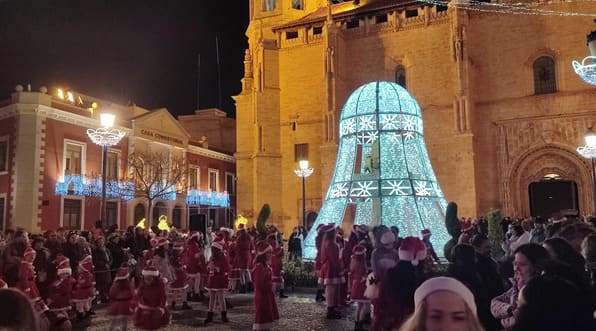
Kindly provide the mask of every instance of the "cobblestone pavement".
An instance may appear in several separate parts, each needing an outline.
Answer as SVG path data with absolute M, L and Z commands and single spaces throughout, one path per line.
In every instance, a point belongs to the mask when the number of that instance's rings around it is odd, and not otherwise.
M 341 331 L 354 329 L 354 307 L 346 307 L 341 310 L 345 317 L 339 320 L 327 320 L 325 316 L 326 308 L 324 304 L 315 302 L 313 294 L 294 293 L 296 294 L 289 294 L 289 298 L 278 300 L 278 306 L 280 314 L 280 320 L 275 330 L 302 330 L 311 331 L 320 330 Z M 252 294 L 233 294 L 228 296 L 228 300 L 233 306 L 228 312 L 229 323 L 222 323 L 217 314 L 213 322 L 206 326 L 202 323 L 206 316 L 207 303 L 190 303 L 192 310 L 178 310 L 172 311 L 172 324 L 163 330 L 194 330 L 198 329 L 211 330 L 252 330 L 254 311 Z M 75 323 L 73 329 L 93 331 L 97 330 L 108 331 L 110 326 L 110 320 L 106 313 L 106 306 L 96 309 L 97 315 L 85 324 Z M 129 330 L 138 330 L 132 327 L 132 320 L 129 324 Z

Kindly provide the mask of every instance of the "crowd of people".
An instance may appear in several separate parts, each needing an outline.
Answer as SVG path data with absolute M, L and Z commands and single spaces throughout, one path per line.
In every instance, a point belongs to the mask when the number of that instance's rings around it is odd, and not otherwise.
M 450 331 L 595 330 L 596 230 L 591 222 L 555 215 L 550 219 L 504 219 L 501 224 L 504 240 L 496 245 L 489 240 L 486 220 L 462 220 L 458 243 L 447 254 L 448 261 L 440 259 L 430 241 L 431 231 L 425 228 L 418 236 L 401 237 L 398 227 L 354 225 L 347 236 L 334 224 L 322 224 L 317 227 L 315 269 L 320 279 L 316 299 L 327 304 L 326 319 L 344 318 L 342 306 L 356 305 L 354 330 Z M 276 297 L 285 298 L 283 277 L 284 251 L 280 231 L 269 225 L 264 233 L 240 225 L 237 231 L 223 227 L 216 231 L 182 233 L 131 227 L 121 233 L 113 226 L 104 232 L 100 224 L 92 231 L 48 231 L 41 235 L 31 235 L 21 229 L 5 231 L 0 240 L 0 320 L 7 328 L 28 323 L 22 330 L 71 330 L 71 320 L 87 320 L 95 314 L 93 309 L 98 302 L 107 304 L 113 330 L 126 330 L 131 319 L 138 329 L 155 330 L 169 325 L 173 309 L 192 309 L 188 301 L 204 301 L 208 303 L 206 326 L 218 315 L 224 323 L 229 321 L 226 294 L 232 292 L 253 292 L 255 312 L 253 330 L 271 330 L 279 318 Z M 301 259 L 306 233 L 303 228 L 295 228 L 288 241 L 288 259 Z

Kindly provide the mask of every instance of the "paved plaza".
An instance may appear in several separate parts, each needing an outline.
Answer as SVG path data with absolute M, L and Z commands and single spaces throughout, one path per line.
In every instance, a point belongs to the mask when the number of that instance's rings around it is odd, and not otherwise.
M 354 307 L 343 308 L 344 318 L 337 320 L 327 320 L 325 316 L 326 308 L 324 303 L 317 303 L 314 299 L 314 294 L 290 293 L 289 298 L 278 300 L 278 306 L 280 313 L 280 320 L 275 330 L 303 330 L 307 331 L 322 330 L 340 331 L 353 329 L 354 325 L 353 315 Z M 221 323 L 219 314 L 214 317 L 214 322 L 204 326 L 203 321 L 206 317 L 207 303 L 191 302 L 192 310 L 176 310 L 172 312 L 172 324 L 162 330 L 195 330 L 199 328 L 207 330 L 251 330 L 254 316 L 253 298 L 252 294 L 231 294 L 228 301 L 234 306 L 228 310 L 229 323 Z M 79 323 L 75 321 L 74 330 L 109 330 L 110 322 L 109 318 L 106 314 L 107 306 L 96 309 L 97 315 L 86 323 Z M 132 326 L 132 320 L 129 326 L 129 330 L 138 330 Z

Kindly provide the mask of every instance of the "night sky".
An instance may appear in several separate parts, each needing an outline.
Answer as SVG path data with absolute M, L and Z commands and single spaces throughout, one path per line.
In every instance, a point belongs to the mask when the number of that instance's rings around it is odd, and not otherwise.
M 244 50 L 248 44 L 244 34 L 248 23 L 248 1 L 244 0 L 40 0 L 0 0 L 0 99 L 8 98 L 18 83 L 26 86 L 29 82 L 36 91 L 42 84 L 48 87 L 65 86 L 81 93 L 125 104 L 133 103 L 149 109 L 166 107 L 175 115 L 192 113 L 197 107 L 198 53 L 201 59 L 200 74 L 200 108 L 218 107 L 218 85 L 216 59 L 216 35 L 219 42 L 221 72 L 222 108 L 233 117 L 236 111 L 231 96 L 240 93 L 243 70 Z

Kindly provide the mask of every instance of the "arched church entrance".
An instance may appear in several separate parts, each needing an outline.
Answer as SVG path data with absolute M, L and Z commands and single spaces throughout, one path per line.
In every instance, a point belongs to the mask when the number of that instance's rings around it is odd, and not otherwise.
M 545 219 L 549 218 L 553 214 L 564 210 L 573 213 L 579 213 L 579 205 L 577 185 L 575 181 L 566 180 L 562 180 L 559 174 L 549 174 L 542 180 L 538 182 L 532 182 L 529 186 L 528 190 L 530 206 L 530 215 L 533 217 L 541 217 Z
M 523 154 L 511 163 L 505 184 L 502 188 L 503 203 L 505 213 L 511 216 L 518 217 L 530 216 L 536 213 L 550 217 L 549 208 L 559 208 L 553 203 L 548 207 L 540 207 L 544 202 L 532 201 L 533 196 L 539 200 L 558 200 L 561 206 L 570 206 L 576 208 L 563 208 L 567 209 L 577 209 L 580 215 L 592 213 L 592 190 L 591 171 L 587 162 L 574 151 L 562 146 L 550 144 L 529 149 Z M 532 189 L 536 190 L 534 194 L 530 194 Z M 551 179 L 554 175 L 555 179 Z

